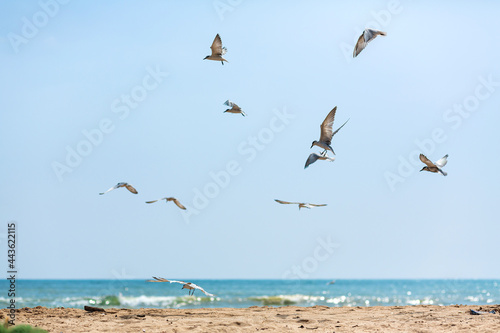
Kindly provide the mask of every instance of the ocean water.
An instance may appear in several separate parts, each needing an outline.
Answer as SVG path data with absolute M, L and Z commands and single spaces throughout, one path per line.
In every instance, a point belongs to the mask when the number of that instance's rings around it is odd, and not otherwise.
M 500 280 L 337 280 L 334 284 L 328 285 L 328 280 L 190 280 L 216 296 L 208 297 L 199 291 L 195 292 L 194 296 L 188 296 L 187 290 L 182 290 L 182 285 L 166 283 L 148 283 L 143 280 L 18 280 L 16 287 L 16 308 L 41 306 L 50 307 L 67 307 L 82 308 L 87 305 L 109 308 L 209 308 L 230 307 L 237 308 L 253 306 L 280 306 L 287 305 L 306 306 L 323 305 L 335 307 L 346 306 L 438 305 L 465 304 L 469 305 L 500 304 Z M 0 283 L 3 294 L 0 298 L 0 307 L 5 308 L 11 300 L 8 296 L 9 282 L 3 279 Z

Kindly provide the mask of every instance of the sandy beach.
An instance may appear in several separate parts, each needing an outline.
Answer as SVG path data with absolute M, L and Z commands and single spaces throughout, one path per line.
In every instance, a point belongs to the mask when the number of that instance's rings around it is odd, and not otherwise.
M 304 307 L 289 306 L 285 307 L 218 308 L 190 309 L 108 309 L 104 312 L 88 312 L 82 309 L 68 308 L 50 308 L 40 307 L 19 309 L 16 315 L 16 324 L 27 324 L 48 330 L 50 332 L 152 332 L 249 332 L 261 331 L 270 332 L 426 332 L 500 332 L 500 305 L 476 306 L 454 305 L 456 306 L 413 306 L 359 307 L 328 307 L 324 306 Z M 481 311 L 495 310 L 497 314 L 470 315 L 470 309 Z M 2 318 L 8 314 L 4 308 L 1 312 Z

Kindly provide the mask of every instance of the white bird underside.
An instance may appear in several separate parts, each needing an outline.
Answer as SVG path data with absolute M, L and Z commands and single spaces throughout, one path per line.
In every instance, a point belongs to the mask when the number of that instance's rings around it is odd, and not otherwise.
M 98 194 L 102 195 L 105 194 L 113 190 L 118 188 L 123 187 L 127 188 L 130 192 L 134 194 L 138 194 L 137 190 L 131 185 L 125 182 L 120 182 L 106 191 Z
M 179 200 L 173 197 L 166 197 L 159 199 L 150 201 L 146 201 L 147 204 L 149 204 L 157 202 L 162 200 L 166 200 L 166 203 L 170 202 L 168 201 L 173 201 L 175 205 L 176 205 L 181 209 L 186 210 L 186 207 L 183 206 L 179 201 Z
M 275 201 L 281 204 L 295 204 L 299 205 L 299 209 L 302 208 L 307 208 L 309 209 L 315 207 L 327 206 L 327 204 L 313 204 L 309 203 L 293 202 L 289 202 L 281 200 L 275 199 Z
M 205 291 L 203 288 L 193 283 L 189 282 L 180 281 L 174 280 L 170 280 L 163 278 L 161 278 L 153 277 L 154 280 L 148 280 L 145 282 L 161 282 L 178 283 L 183 285 L 183 289 L 193 290 L 193 294 L 195 289 L 197 289 L 203 292 L 205 295 L 213 297 L 214 295 Z
M 353 57 L 356 57 L 367 45 L 370 42 L 374 39 L 379 35 L 386 36 L 386 32 L 378 31 L 380 30 L 369 29 L 365 29 L 359 38 L 354 49 L 353 53 Z

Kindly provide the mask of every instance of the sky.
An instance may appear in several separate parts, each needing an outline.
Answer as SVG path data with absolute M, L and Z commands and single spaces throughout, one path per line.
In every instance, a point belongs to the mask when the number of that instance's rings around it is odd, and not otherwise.
M 198 1 L 94 1 L 44 0 L 0 3 L 0 57 L 1 65 L 0 114 L 0 243 L 7 258 L 7 224 L 16 223 L 16 268 L 20 279 L 141 279 L 153 276 L 182 279 L 351 279 L 500 278 L 498 234 L 499 166 L 500 45 L 493 40 L 500 27 L 498 2 L 435 1 L 254 1 L 232 0 Z M 338 106 L 333 129 L 350 120 L 334 137 L 335 162 L 321 161 L 303 169 L 309 153 L 321 151 L 310 143 L 319 139 L 319 126 L 333 106 Z M 447 176 L 421 171 L 420 152 L 434 162 L 448 153 Z M 359 35 L 368 27 L 385 31 L 353 59 L 351 53 Z M 221 35 L 228 63 L 204 60 L 217 33 Z M 275 199 L 328 205 L 308 210 L 276 203 Z M 136 196 L 123 188 L 98 195 L 119 182 L 128 182 L 140 192 Z M 248 116 L 224 113 L 228 98 L 238 104 Z M 144 203 L 172 195 L 188 208 L 184 213 L 171 202 Z

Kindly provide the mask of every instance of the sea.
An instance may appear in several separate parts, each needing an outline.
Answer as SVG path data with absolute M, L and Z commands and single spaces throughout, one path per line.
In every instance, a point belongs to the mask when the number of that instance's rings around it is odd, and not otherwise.
M 59 307 L 82 308 L 86 305 L 107 308 L 177 308 L 181 309 L 198 308 L 218 308 L 222 307 L 239 308 L 254 306 L 281 306 L 292 305 L 305 307 L 319 305 L 334 307 L 404 306 L 413 305 L 480 305 L 500 303 L 500 280 L 338 280 L 334 281 L 324 280 L 190 280 L 216 296 L 210 298 L 198 290 L 190 297 L 187 290 L 181 289 L 183 285 L 172 283 L 150 283 L 143 280 L 17 280 L 15 287 L 15 300 L 16 308 L 41 306 L 54 308 Z M 0 282 L 0 306 L 5 309 L 11 302 L 8 292 L 10 285 L 10 281 L 4 280 Z

